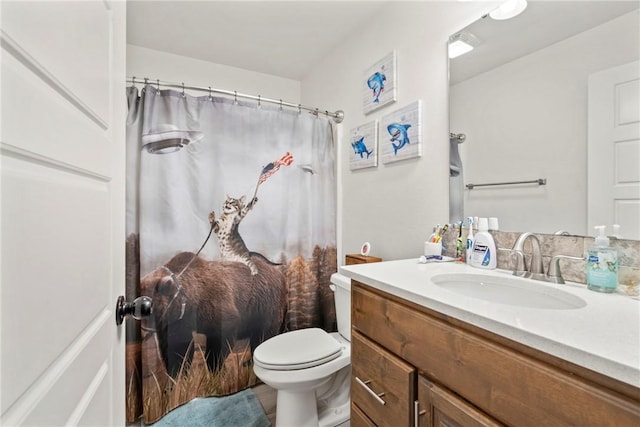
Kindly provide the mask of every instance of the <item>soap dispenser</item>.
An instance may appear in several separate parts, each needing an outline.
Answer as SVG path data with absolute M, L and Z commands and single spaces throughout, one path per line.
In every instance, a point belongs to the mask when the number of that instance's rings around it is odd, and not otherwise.
M 586 277 L 588 289 L 600 292 L 611 293 L 615 291 L 618 285 L 618 269 L 619 263 L 617 250 L 609 246 L 609 239 L 605 234 L 605 225 L 594 227 L 598 231 L 598 235 L 595 239 L 595 245 L 588 250 Z

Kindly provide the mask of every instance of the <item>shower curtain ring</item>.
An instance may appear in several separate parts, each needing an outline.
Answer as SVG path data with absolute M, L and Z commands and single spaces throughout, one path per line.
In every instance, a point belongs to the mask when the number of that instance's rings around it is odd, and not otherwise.
M 234 91 L 234 104 L 238 105 L 236 104 L 238 104 L 237 97 L 237 91 Z
M 283 106 L 282 99 L 280 99 L 280 111 L 283 111 Z
M 183 98 L 186 97 L 185 90 L 184 82 L 181 82 L 182 90 L 182 96 Z
M 302 112 L 301 108 L 301 104 L 298 104 L 298 114 L 301 115 L 301 110 Z
M 261 95 L 258 95 L 258 103 L 257 107 L 260 108 L 261 108 Z
M 160 88 L 160 82 L 158 78 L 157 81 L 157 91 L 158 95 L 161 95 Z
M 212 101 L 213 101 L 212 92 L 211 86 L 208 87 L 209 91 L 209 100 Z
M 134 75 L 132 78 L 132 87 L 134 87 L 135 89 L 136 85 L 135 87 L 136 82 L 136 78 Z

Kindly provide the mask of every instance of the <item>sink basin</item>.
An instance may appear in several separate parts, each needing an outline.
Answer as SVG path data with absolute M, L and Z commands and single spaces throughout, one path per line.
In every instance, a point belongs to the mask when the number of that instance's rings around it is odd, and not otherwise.
M 512 305 L 531 308 L 563 310 L 578 309 L 586 306 L 586 302 L 582 298 L 561 290 L 537 283 L 531 280 L 507 276 L 503 277 L 466 273 L 462 274 L 443 274 L 432 277 L 433 283 L 440 287 L 456 293 L 470 297 L 484 300 L 499 304 Z

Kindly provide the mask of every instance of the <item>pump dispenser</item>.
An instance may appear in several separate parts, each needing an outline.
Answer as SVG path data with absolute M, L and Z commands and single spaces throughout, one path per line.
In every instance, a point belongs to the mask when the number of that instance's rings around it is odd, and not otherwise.
M 616 290 L 618 283 L 618 266 L 619 264 L 617 251 L 609 246 L 609 239 L 606 235 L 606 227 L 603 225 L 594 227 L 598 231 L 598 235 L 595 239 L 595 245 L 589 249 L 587 261 L 587 271 L 586 273 L 588 289 L 600 292 L 610 293 Z

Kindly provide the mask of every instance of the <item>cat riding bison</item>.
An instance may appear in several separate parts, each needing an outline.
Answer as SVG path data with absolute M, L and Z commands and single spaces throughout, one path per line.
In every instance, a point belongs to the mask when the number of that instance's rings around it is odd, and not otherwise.
M 259 185 L 279 170 L 280 166 L 289 166 L 293 161 L 293 156 L 288 151 L 284 156 L 264 167 L 260 175 L 253 198 L 245 205 L 245 195 L 237 199 L 227 196 L 221 214 L 217 219 L 214 211 L 209 214 L 210 229 L 217 236 L 221 258 L 217 261 L 207 261 L 199 257 L 199 253 L 181 252 L 163 266 L 146 275 L 141 281 L 141 292 L 152 295 L 153 319 L 160 354 L 168 373 L 174 378 L 193 356 L 193 333 L 206 335 L 206 360 L 208 368 L 213 372 L 219 369 L 237 341 L 247 339 L 252 353 L 260 343 L 283 331 L 287 302 L 287 290 L 285 277 L 278 266 L 259 253 L 249 251 L 238 230 L 241 221 L 257 202 L 256 196 Z

